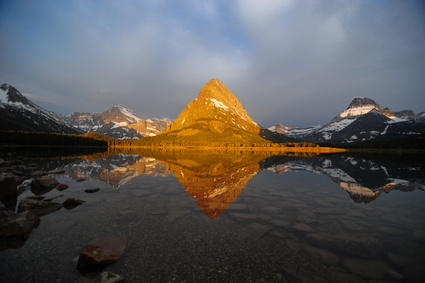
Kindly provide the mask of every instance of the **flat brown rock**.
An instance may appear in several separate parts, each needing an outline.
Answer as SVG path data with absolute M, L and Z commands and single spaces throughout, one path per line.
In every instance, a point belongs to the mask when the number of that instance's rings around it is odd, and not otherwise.
M 83 249 L 80 255 L 78 262 L 78 268 L 86 268 L 110 264 L 117 261 L 123 253 L 126 247 L 127 239 L 126 237 L 107 237 L 105 238 L 99 238 L 92 241 Z

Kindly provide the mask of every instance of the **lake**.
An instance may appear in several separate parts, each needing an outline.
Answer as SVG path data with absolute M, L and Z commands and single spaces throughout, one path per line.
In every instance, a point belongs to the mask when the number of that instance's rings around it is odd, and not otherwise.
M 37 191 L 27 183 L 19 187 L 21 194 L 15 199 L 4 201 L 3 209 L 16 210 L 21 200 L 36 196 L 60 204 L 70 197 L 85 201 L 81 205 L 48 213 L 40 217 L 41 221 L 27 239 L 18 243 L 2 238 L 0 257 L 0 282 L 100 282 L 99 275 L 106 271 L 120 276 L 128 282 L 333 282 L 357 282 L 380 281 L 403 282 L 425 282 L 425 168 L 423 156 L 403 154 L 342 154 L 311 156 L 292 153 L 276 156 L 263 152 L 247 152 L 151 151 L 112 152 L 100 154 L 69 157 L 43 158 L 35 157 L 18 159 L 16 154 L 5 154 L 4 159 L 15 160 L 15 166 L 31 167 L 33 172 L 60 169 L 49 175 L 69 188 Z M 78 257 L 83 248 L 94 239 L 105 237 L 126 237 L 126 250 L 116 262 L 97 269 L 77 270 Z

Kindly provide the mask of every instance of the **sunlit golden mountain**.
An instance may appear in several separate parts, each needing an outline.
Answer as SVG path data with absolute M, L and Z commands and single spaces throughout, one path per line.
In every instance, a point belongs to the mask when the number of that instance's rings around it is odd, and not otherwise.
M 223 146 L 263 145 L 271 142 L 260 136 L 261 128 L 256 122 L 251 119 L 238 100 L 218 79 L 211 79 L 200 91 L 197 98 L 191 101 L 172 124 L 167 127 L 162 133 L 153 138 L 145 139 L 146 143 L 150 141 L 156 144 L 179 146 L 180 145 L 191 145 L 202 146 L 204 145 Z

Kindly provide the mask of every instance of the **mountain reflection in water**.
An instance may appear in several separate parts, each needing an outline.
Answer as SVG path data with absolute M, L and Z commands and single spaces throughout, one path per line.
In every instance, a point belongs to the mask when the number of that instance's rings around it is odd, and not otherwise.
M 65 169 L 67 177 L 75 179 L 90 178 L 103 181 L 115 189 L 125 184 L 131 184 L 134 179 L 143 174 L 154 176 L 166 176 L 173 174 L 189 195 L 195 198 L 200 209 L 210 218 L 215 218 L 225 211 L 238 196 L 251 178 L 261 170 L 268 170 L 279 175 L 286 172 L 305 171 L 325 175 L 347 192 L 355 203 L 368 203 L 379 197 L 383 192 L 388 193 L 394 190 L 409 192 L 416 189 L 425 190 L 425 166 L 405 164 L 382 160 L 371 160 L 361 157 L 342 155 L 310 156 L 306 153 L 289 153 L 277 156 L 267 152 L 248 152 L 194 151 L 140 150 L 135 153 L 119 153 L 113 152 L 98 159 L 94 159 L 90 156 L 74 160 L 66 159 L 53 161 L 46 167 L 50 170 L 58 168 Z

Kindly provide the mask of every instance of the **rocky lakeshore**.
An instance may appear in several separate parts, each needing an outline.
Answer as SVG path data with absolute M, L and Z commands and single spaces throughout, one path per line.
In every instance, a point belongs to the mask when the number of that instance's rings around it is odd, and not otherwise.
M 41 217 L 61 209 L 72 210 L 86 201 L 72 197 L 67 197 L 63 202 L 57 202 L 56 199 L 66 197 L 64 192 L 69 186 L 58 182 L 54 175 L 64 174 L 66 170 L 58 169 L 44 171 L 35 163 L 29 163 L 19 157 L 11 158 L 0 154 L 0 250 L 13 249 L 18 249 L 22 247 L 35 229 L 40 225 Z M 100 239 L 95 239 L 82 249 L 78 262 L 76 266 L 87 279 L 105 283 L 124 282 L 124 277 L 110 272 L 102 272 L 100 268 L 117 261 L 124 252 L 126 244 L 126 237 L 109 237 Z M 53 190 L 57 191 L 58 195 L 50 198 L 43 196 Z M 100 188 L 85 189 L 85 193 L 96 193 Z M 26 197 L 21 197 L 22 193 L 30 191 Z

